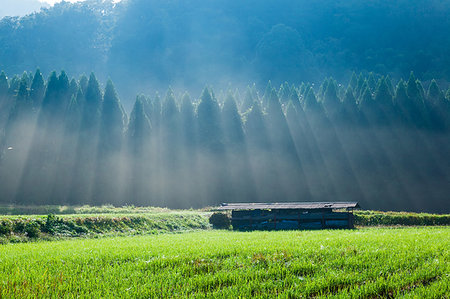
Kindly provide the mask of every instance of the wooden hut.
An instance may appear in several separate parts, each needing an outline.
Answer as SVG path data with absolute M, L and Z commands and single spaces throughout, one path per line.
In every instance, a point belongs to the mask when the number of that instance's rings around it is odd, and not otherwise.
M 227 211 L 231 210 L 232 218 L 231 218 L 233 229 L 238 230 L 284 230 L 307 229 L 341 229 L 354 227 L 354 220 L 353 209 L 359 208 L 358 202 L 288 202 L 284 203 L 224 203 L 217 209 L 223 211 Z

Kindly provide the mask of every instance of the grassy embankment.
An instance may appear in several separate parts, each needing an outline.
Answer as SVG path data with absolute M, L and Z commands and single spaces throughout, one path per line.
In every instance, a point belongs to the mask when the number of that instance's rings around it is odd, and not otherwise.
M 357 230 L 266 232 L 205 231 L 188 233 L 94 239 L 76 239 L 63 241 L 0 245 L 0 298 L 56 297 L 119 298 L 219 297 L 238 298 L 263 297 L 272 298 L 277 296 L 287 298 L 316 297 L 367 298 L 387 297 L 424 298 L 444 298 L 450 294 L 450 227 L 445 227 L 414 228 L 365 228 Z
M 172 210 L 157 208 L 139 208 L 131 207 L 115 208 L 107 206 L 103 207 L 85 207 L 72 209 L 73 214 L 67 214 L 63 212 L 58 215 L 51 214 L 47 215 L 0 215 L 0 243 L 16 243 L 39 239 L 52 240 L 63 238 L 82 237 L 116 236 L 125 235 L 153 234 L 171 232 L 183 232 L 195 230 L 204 230 L 209 228 L 208 218 L 210 213 L 202 211 L 180 210 Z

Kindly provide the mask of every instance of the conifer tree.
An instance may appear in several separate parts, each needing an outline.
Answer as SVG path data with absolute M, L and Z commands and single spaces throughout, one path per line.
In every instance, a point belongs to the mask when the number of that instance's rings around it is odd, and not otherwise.
M 46 124 L 50 123 L 54 121 L 58 123 L 63 117 L 71 98 L 69 91 L 69 82 L 66 74 L 63 70 L 59 76 L 57 76 L 56 72 L 52 72 L 48 80 L 47 86 L 44 97 L 42 101 L 42 106 L 41 113 L 39 117 L 39 124 Z
M 71 100 L 68 106 L 65 126 L 66 130 L 66 134 L 72 135 L 78 133 L 80 128 L 83 108 L 83 105 L 85 101 L 83 93 L 80 86 L 75 96 L 72 96 Z
M 242 106 L 243 98 L 241 96 L 240 92 L 238 88 L 237 87 L 234 91 L 233 96 L 236 102 L 236 104 L 238 108 Z
M 321 102 L 323 101 L 323 99 L 324 95 L 329 83 L 329 79 L 327 78 L 326 77 L 320 86 L 317 95 L 316 95 L 318 100 Z
M 100 88 L 99 84 L 94 74 L 91 72 L 85 94 L 85 101 L 83 109 L 83 120 L 82 125 L 83 129 L 92 130 L 90 129 L 96 130 L 99 123 L 101 111 L 102 94 Z
M 307 91 L 307 86 L 303 81 L 298 89 L 298 95 L 302 98 L 304 98 L 305 94 Z
M 181 178 L 179 184 L 180 188 L 178 189 L 185 195 L 181 196 L 188 202 L 194 204 L 198 204 L 199 195 L 197 194 L 198 190 L 193 190 L 191 186 L 198 184 L 198 175 L 196 167 L 197 160 L 196 151 L 196 123 L 194 106 L 188 93 L 185 93 L 182 97 L 180 111 L 180 139 L 179 143 L 181 148 L 179 174 Z
M 37 203 L 63 204 L 61 194 L 61 188 L 68 186 L 61 186 L 58 177 L 65 165 L 63 157 L 64 153 L 61 153 L 62 147 L 65 141 L 65 135 L 64 120 L 67 106 L 70 101 L 68 90 L 69 86 L 69 82 L 66 74 L 63 70 L 59 76 L 54 72 L 50 75 L 37 122 L 37 128 L 32 139 L 31 148 L 25 168 L 25 174 L 21 183 L 21 192 L 18 193 L 17 199 L 22 200 L 27 197 L 31 197 L 35 198 Z M 28 185 L 36 183 L 36 189 L 30 194 L 26 194 L 29 190 Z
M 409 117 L 406 112 L 405 110 L 410 104 L 410 100 L 407 94 L 407 88 L 406 83 L 402 80 L 401 79 L 397 85 L 394 98 L 394 104 L 396 108 L 396 115 L 397 115 L 396 119 L 405 123 L 409 122 Z
M 340 104 L 340 99 L 338 98 L 336 84 L 335 82 L 331 77 L 328 81 L 328 83 L 323 95 L 323 105 L 326 111 L 329 118 L 333 120 L 337 120 Z
M 224 134 L 224 141 L 227 147 L 235 147 L 244 143 L 244 138 L 245 138 L 240 114 L 239 114 L 235 100 L 231 93 L 229 92 L 223 106 L 222 113 L 222 118 Z
M 420 80 L 417 79 L 416 82 L 417 88 L 419 91 L 420 96 L 421 100 L 421 106 L 425 101 L 426 95 L 425 90 Z
M 362 95 L 359 103 L 359 107 L 363 118 L 367 122 L 366 125 L 371 126 L 379 125 L 379 110 L 377 104 L 374 99 L 373 99 L 371 90 L 370 90 L 369 86 L 367 86 Z
M 144 145 L 148 140 L 151 134 L 151 129 L 152 129 L 150 121 L 145 113 L 144 108 L 143 101 L 142 97 L 138 96 L 134 104 L 133 109 L 130 115 L 130 119 L 127 131 L 127 137 L 131 152 L 136 154 L 138 158 L 144 149 Z
M 295 89 L 291 89 L 291 92 L 289 96 L 289 102 L 292 103 L 292 104 L 296 110 L 302 109 L 300 99 L 296 90 Z
M 30 91 L 30 96 L 34 107 L 37 108 L 41 106 L 45 91 L 45 83 L 42 74 L 39 69 L 37 69 L 33 78 Z
M 113 84 L 111 80 L 108 79 L 103 97 L 99 130 L 99 142 L 96 163 L 96 170 L 94 192 L 94 203 L 97 204 L 108 202 L 115 204 L 119 204 L 121 199 L 119 187 L 122 170 L 118 157 L 121 152 L 123 139 L 125 119 L 125 114 L 118 97 Z
M 182 132 L 181 136 L 183 139 L 183 143 L 184 147 L 192 149 L 195 144 L 196 135 L 195 137 L 196 128 L 194 108 L 189 94 L 185 93 L 182 98 L 181 111 L 181 124 Z
M 17 93 L 15 97 L 15 103 L 9 118 L 9 122 L 14 123 L 24 121 L 22 122 L 30 121 L 29 117 L 31 116 L 32 110 L 32 105 L 30 99 L 28 87 L 28 81 L 26 76 L 22 76 Z
M 228 176 L 227 181 L 231 184 L 227 194 L 233 197 L 247 198 L 245 199 L 253 198 L 254 194 L 254 188 L 252 179 L 249 159 L 247 151 L 247 146 L 241 116 L 239 112 L 233 95 L 229 92 L 225 100 L 222 111 L 222 123 L 224 135 L 224 142 L 226 150 L 226 155 L 227 165 Z
M 304 184 L 305 180 L 299 157 L 298 156 L 286 119 L 281 107 L 276 91 L 273 89 L 269 99 L 267 110 L 267 121 L 268 135 L 271 141 L 273 154 L 276 165 L 276 171 L 280 178 L 280 184 L 283 186 L 280 192 L 284 192 L 288 198 L 294 199 L 295 194 L 294 190 L 301 191 L 299 194 L 308 194 L 308 188 Z
M 374 100 L 372 96 L 372 94 L 369 87 L 366 87 L 366 88 L 362 94 L 360 102 L 360 107 L 367 107 L 369 110 L 370 108 L 368 107 L 372 107 L 374 102 Z
M 166 94 L 162 107 L 161 115 L 164 126 L 174 126 L 177 119 L 178 111 L 173 91 L 169 88 L 169 89 Z
M 321 103 L 318 102 L 313 89 L 310 86 L 309 90 L 306 95 L 304 103 L 304 109 L 307 114 L 311 112 L 312 113 L 323 112 L 323 108 L 321 104 Z
M 247 86 L 243 101 L 240 109 L 242 113 L 246 112 L 247 111 L 252 107 L 254 99 L 252 93 L 252 92 L 249 86 Z
M 150 117 L 151 122 L 153 130 L 156 133 L 159 129 L 160 124 L 161 120 L 162 106 L 160 97 L 158 93 L 156 93 L 154 99 L 153 97 L 152 106 L 152 113 Z
M 403 80 L 400 80 L 398 84 L 397 85 L 394 98 L 394 104 L 400 106 L 404 106 L 408 105 L 409 100 L 408 98 L 406 84 Z
M 79 139 L 79 133 L 81 125 L 82 109 L 82 105 L 84 102 L 84 97 L 80 88 L 79 87 L 76 94 L 71 96 L 64 118 L 64 127 L 62 146 L 61 146 L 59 166 L 56 171 L 54 188 L 53 189 L 53 196 L 59 199 L 60 202 L 66 204 L 76 204 L 80 200 L 78 196 L 72 196 L 71 194 L 74 182 L 77 182 L 76 170 L 82 168 L 77 164 L 81 161 L 77 161 L 77 147 Z M 76 193 L 81 195 L 81 192 Z M 104 183 L 102 186 L 106 187 Z
M 82 75 L 79 80 L 79 85 L 83 94 L 86 94 L 86 92 L 88 84 L 88 77 L 87 79 L 86 75 Z
M 394 110 L 392 98 L 387 84 L 385 78 L 380 78 L 377 88 L 375 92 L 374 101 L 374 106 L 371 112 L 376 118 L 377 123 L 385 126 L 389 125 L 389 122 L 393 120 L 394 114 Z
M 151 154 L 149 144 L 152 129 L 151 124 L 144 110 L 144 97 L 138 96 L 134 104 L 131 114 L 126 134 L 127 138 L 130 157 L 130 180 L 127 185 L 129 189 L 129 195 L 137 204 L 145 206 L 158 204 L 154 201 L 149 203 L 148 199 L 154 197 L 155 193 L 151 194 L 153 184 L 151 175 L 153 174 L 148 166 L 150 165 Z
M 280 88 L 278 92 L 278 96 L 280 100 L 281 103 L 286 103 L 289 101 L 289 97 L 291 93 L 291 90 L 289 84 L 286 82 L 284 82 L 280 87 Z
M 436 81 L 433 79 L 428 89 L 427 96 L 428 101 L 432 103 L 434 105 L 436 105 L 442 101 L 446 100 L 445 99 L 445 97 L 443 93 L 439 87 Z
M 373 72 L 370 72 L 368 77 L 367 79 L 367 83 L 371 92 L 374 92 L 376 88 L 377 84 L 377 82 L 375 78 L 375 74 L 374 76 Z
M 58 86 L 59 108 L 62 116 L 65 111 L 66 110 L 72 96 L 72 94 L 70 88 L 70 84 L 69 79 L 65 71 L 61 71 L 60 75 L 58 77 Z
M 262 103 L 264 107 L 267 106 L 269 99 L 271 95 L 272 89 L 273 89 L 271 81 L 269 80 L 266 86 L 262 100 L 263 101 Z
M 351 78 L 349 82 L 348 86 L 352 88 L 352 90 L 355 90 L 357 88 L 358 80 L 358 79 L 355 72 L 352 72 Z
M 101 155 L 115 151 L 121 151 L 122 141 L 124 132 L 125 118 L 125 113 L 123 108 L 121 105 L 113 84 L 111 80 L 108 80 L 106 86 L 103 98 L 101 111 L 100 130 L 99 139 L 100 137 L 99 154 Z
M 179 151 L 180 146 L 179 143 L 179 125 L 180 117 L 179 112 L 173 92 L 170 88 L 167 92 L 162 106 L 161 121 L 161 141 L 162 147 L 161 152 L 164 169 L 167 174 L 167 179 L 162 181 L 165 183 L 173 179 L 175 175 L 174 171 L 179 161 L 178 157 L 180 156 Z M 173 200 L 171 200 L 171 201 L 173 205 Z
M 377 88 L 375 92 L 375 102 L 383 108 L 383 110 L 387 111 L 387 109 L 391 109 L 393 104 L 392 100 L 392 96 L 389 90 L 389 88 L 385 78 L 380 78 Z
M 99 204 L 99 200 L 96 196 L 95 187 L 97 169 L 98 165 L 97 162 L 99 147 L 99 134 L 101 118 L 102 101 L 103 97 L 99 84 L 94 74 L 91 72 L 85 93 L 80 83 L 81 92 L 84 96 L 84 103 L 80 106 L 82 107 L 81 124 L 78 136 L 77 145 L 77 151 L 73 182 L 69 200 L 70 202 L 74 202 L 78 197 L 84 197 L 86 202 L 93 204 Z
M 369 92 L 371 92 L 371 89 L 370 88 L 367 80 L 364 80 L 363 84 L 362 85 L 361 89 L 359 89 L 359 93 L 357 95 L 357 99 L 359 103 L 362 99 L 363 94 L 367 88 L 368 90 L 369 88 Z
M 345 96 L 344 94 L 341 110 L 342 119 L 346 125 L 347 124 L 357 125 L 359 120 L 358 113 L 358 109 L 352 88 L 349 86 L 346 91 Z
M 77 81 L 73 78 L 70 80 L 69 87 L 69 94 L 71 98 L 77 94 L 78 90 L 78 85 Z
M 424 105 L 423 90 L 421 86 L 422 85 L 418 85 L 414 76 L 413 72 L 411 72 L 409 79 L 407 83 L 407 94 L 409 99 L 409 103 L 400 107 L 407 116 L 410 121 L 412 125 L 419 127 L 424 127 L 427 121 L 424 112 Z
M 203 148 L 215 152 L 223 152 L 222 134 L 220 116 L 220 109 L 218 104 L 216 100 L 214 100 L 208 88 L 204 88 L 202 93 L 200 102 L 197 109 L 198 131 L 198 137 L 199 145 Z
M 16 75 L 14 75 L 10 81 L 8 92 L 8 95 L 12 98 L 16 95 L 19 87 L 20 82 L 20 78 Z
M 4 128 L 8 119 L 10 111 L 12 105 L 12 101 L 9 95 L 9 85 L 8 80 L 5 73 L 2 71 L 0 74 L 0 128 Z M 2 141 L 4 133 L 2 129 L 0 129 L 0 159 L 1 161 L 2 152 L 1 150 L 3 141 Z
M 251 171 L 255 185 L 258 200 L 264 201 L 277 194 L 276 189 L 278 186 L 278 179 L 274 173 L 276 173 L 275 165 L 271 149 L 271 142 L 268 134 L 268 130 L 259 101 L 255 100 L 247 115 L 245 126 L 246 138 L 248 142 L 249 158 L 251 167 Z
M 411 72 L 410 75 L 409 79 L 407 83 L 407 92 L 408 96 L 415 105 L 420 105 L 423 100 L 421 97 L 421 94 L 415 79 L 413 72 Z
M 5 98 L 7 94 L 9 89 L 9 84 L 5 73 L 3 70 L 0 74 L 0 99 Z
M 255 147 L 263 150 L 267 150 L 270 146 L 270 142 L 268 138 L 266 125 L 264 119 L 263 113 L 260 105 L 258 101 L 254 101 L 252 107 L 247 116 L 247 119 L 245 123 L 245 129 L 247 137 L 251 143 L 253 143 Z
M 360 95 L 361 95 L 365 88 L 363 86 L 366 80 L 364 78 L 361 72 L 358 77 L 357 84 L 357 86 L 354 91 L 356 98 L 359 99 Z
M 394 96 L 395 92 L 395 90 L 392 84 L 392 80 L 390 76 L 388 74 L 385 79 L 385 81 L 388 87 L 389 93 L 392 95 L 390 96 Z
M 147 116 L 149 118 L 150 122 L 153 114 L 153 104 L 151 99 L 143 94 L 139 94 L 138 96 L 140 97 L 143 103 L 144 107 L 144 111 Z
M 18 189 L 20 182 L 30 144 L 34 122 L 32 118 L 32 106 L 29 99 L 28 82 L 28 78 L 26 73 L 24 73 L 19 83 L 16 95 L 14 97 L 14 103 L 5 126 L 0 128 L 1 134 L 4 129 L 4 137 L 0 135 L 0 161 L 1 163 L 0 176 L 4 170 L 7 175 L 1 177 L 1 181 L 6 184 L 3 188 L 11 188 L 16 189 L 15 192 L 19 193 Z M 20 198 L 19 203 L 26 203 L 24 198 Z M 5 151 L 6 147 L 10 149 Z
M 431 124 L 434 129 L 441 129 L 447 126 L 446 121 L 447 123 L 448 116 L 447 114 L 450 110 L 449 111 L 450 106 L 445 98 L 444 94 L 438 86 L 436 81 L 433 79 L 428 89 L 426 105 L 428 111 L 430 115 Z

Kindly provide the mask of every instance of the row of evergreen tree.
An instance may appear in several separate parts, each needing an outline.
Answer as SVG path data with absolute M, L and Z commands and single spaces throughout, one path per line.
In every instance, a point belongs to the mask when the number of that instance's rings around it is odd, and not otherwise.
M 187 93 L 178 97 L 170 88 L 162 99 L 157 93 L 154 97 L 137 96 L 129 118 L 122 106 L 112 82 L 108 81 L 103 91 L 94 74 L 71 81 L 65 72 L 51 74 L 46 82 L 38 69 L 34 75 L 26 73 L 8 80 L 4 72 L 0 76 L 0 203 L 33 204 L 127 204 L 169 206 L 178 208 L 203 206 L 235 201 L 262 201 L 357 200 L 366 208 L 437 211 L 445 204 L 450 172 L 448 154 L 450 150 L 450 90 L 445 94 L 433 80 L 427 90 L 412 74 L 407 82 L 402 80 L 394 86 L 389 78 L 376 78 L 372 73 L 367 77 L 353 75 L 348 86 L 339 85 L 331 78 L 324 81 L 316 90 L 313 84 L 290 85 L 286 83 L 275 89 L 269 82 L 261 97 L 255 86 L 249 87 L 241 94 L 239 90 L 215 93 L 209 88 L 204 89 L 199 99 L 192 99 Z

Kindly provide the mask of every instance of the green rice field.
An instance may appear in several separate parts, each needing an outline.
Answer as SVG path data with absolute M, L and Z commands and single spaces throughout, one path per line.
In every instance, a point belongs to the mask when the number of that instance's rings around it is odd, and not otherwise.
M 44 241 L 0 245 L 0 298 L 186 298 L 249 298 L 253 297 L 270 298 L 315 298 L 448 298 L 450 294 L 450 227 L 416 227 L 411 228 L 367 228 L 352 230 L 248 232 L 219 231 L 209 230 L 185 233 L 91 239 L 72 239 L 48 242 Z

